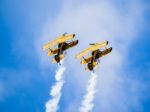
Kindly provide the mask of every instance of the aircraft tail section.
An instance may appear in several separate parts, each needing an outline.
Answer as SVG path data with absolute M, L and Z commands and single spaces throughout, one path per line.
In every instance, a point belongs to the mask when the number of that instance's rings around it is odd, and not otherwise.
M 53 58 L 52 63 L 57 63 L 55 62 L 60 63 L 61 60 L 63 60 L 65 56 L 64 55 L 64 54 L 61 55 L 57 56 L 59 55 L 55 55 L 54 60 Z

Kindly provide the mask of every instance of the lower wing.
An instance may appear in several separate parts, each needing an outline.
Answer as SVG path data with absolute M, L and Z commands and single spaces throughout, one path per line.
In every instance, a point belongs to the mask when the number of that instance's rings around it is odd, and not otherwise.
M 51 56 L 58 53 L 58 49 L 51 49 L 53 50 L 48 50 L 48 54 L 46 55 Z
M 106 50 L 102 51 L 100 57 L 98 58 L 100 58 L 108 54 L 112 51 L 112 47 L 108 48 Z
M 92 57 L 87 57 L 89 58 L 83 58 L 85 59 L 81 60 L 81 64 L 85 64 L 89 63 L 92 59 Z
M 65 49 L 66 50 L 75 46 L 78 44 L 78 40 L 68 43 Z M 58 53 L 59 49 L 60 48 L 55 48 L 57 49 L 54 49 L 50 50 L 52 49 L 48 50 L 48 54 L 46 55 L 51 56 Z
M 100 52 L 102 53 L 99 53 L 98 58 L 100 58 L 108 54 L 112 51 L 112 47 L 109 48 L 103 51 Z M 90 62 L 91 62 L 92 58 L 93 57 L 89 57 L 87 58 L 83 58 L 85 59 L 81 60 L 81 64 L 86 64 Z
M 75 40 L 75 41 L 68 43 L 65 50 L 66 50 L 75 46 L 78 44 L 78 40 Z

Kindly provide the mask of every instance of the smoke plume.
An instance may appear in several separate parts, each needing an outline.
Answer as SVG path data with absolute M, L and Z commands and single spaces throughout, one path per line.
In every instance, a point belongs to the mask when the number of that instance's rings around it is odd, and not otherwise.
M 56 73 L 55 78 L 57 82 L 56 83 L 52 88 L 50 92 L 50 96 L 53 98 L 49 100 L 46 104 L 46 112 L 56 112 L 59 108 L 59 103 L 61 96 L 61 91 L 64 83 L 63 76 L 64 73 L 66 69 L 63 65 L 63 61 L 62 63 L 59 67 L 57 71 L 56 69 Z
M 79 112 L 91 112 L 92 111 L 94 106 L 93 101 L 95 96 L 96 90 L 95 88 L 97 80 L 97 74 L 92 72 L 90 78 L 90 79 L 87 86 L 87 91 L 86 89 L 87 92 L 85 96 L 84 95 L 84 100 L 82 102 L 81 106 L 79 110 L 81 111 Z

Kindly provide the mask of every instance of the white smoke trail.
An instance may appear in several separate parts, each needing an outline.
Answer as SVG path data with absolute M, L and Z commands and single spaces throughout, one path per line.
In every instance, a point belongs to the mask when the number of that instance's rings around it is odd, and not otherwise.
M 56 83 L 52 88 L 50 92 L 50 96 L 52 96 L 52 100 L 51 98 L 46 104 L 46 112 L 56 112 L 57 111 L 59 107 L 59 103 L 61 96 L 61 91 L 64 83 L 63 76 L 64 73 L 66 69 L 63 65 L 63 61 L 62 64 L 61 64 L 56 72 L 55 78 L 57 82 Z
M 90 79 L 88 83 L 87 89 L 87 93 L 84 97 L 84 101 L 83 99 L 81 106 L 79 110 L 81 112 L 91 112 L 92 111 L 94 106 L 93 101 L 95 96 L 96 90 L 95 88 L 97 80 L 97 74 L 95 73 L 91 73 Z

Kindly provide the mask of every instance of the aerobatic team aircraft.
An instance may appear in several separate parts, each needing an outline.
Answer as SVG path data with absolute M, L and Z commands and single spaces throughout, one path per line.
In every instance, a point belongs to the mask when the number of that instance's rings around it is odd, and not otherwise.
M 65 56 L 64 51 L 68 50 L 68 49 L 73 47 L 77 45 L 78 44 L 78 40 L 74 40 L 73 42 L 73 38 L 75 38 L 75 34 L 68 34 L 68 35 L 65 33 L 63 34 L 59 37 L 54 40 L 55 41 L 50 42 L 43 46 L 43 50 L 47 50 L 48 54 L 48 56 L 50 56 L 56 54 L 54 57 L 54 60 L 53 58 L 52 63 L 60 63 L 61 60 L 64 59 Z M 55 46 L 56 46 L 57 44 L 58 48 L 51 48 Z M 71 41 L 71 42 L 68 41 L 72 40 Z
M 81 64 L 87 64 L 87 66 L 86 70 L 88 70 L 93 71 L 96 66 L 98 65 L 99 61 L 100 58 L 108 54 L 112 51 L 112 47 L 108 48 L 105 47 L 108 45 L 108 41 L 104 41 L 106 42 L 97 43 L 93 44 L 89 44 L 91 45 L 90 47 L 86 49 L 82 52 L 77 55 L 76 56 L 77 59 L 82 58 L 84 59 L 81 60 Z M 91 53 L 92 56 L 85 58 L 84 56 L 88 54 Z M 106 48 L 104 50 L 100 49 L 102 48 Z

